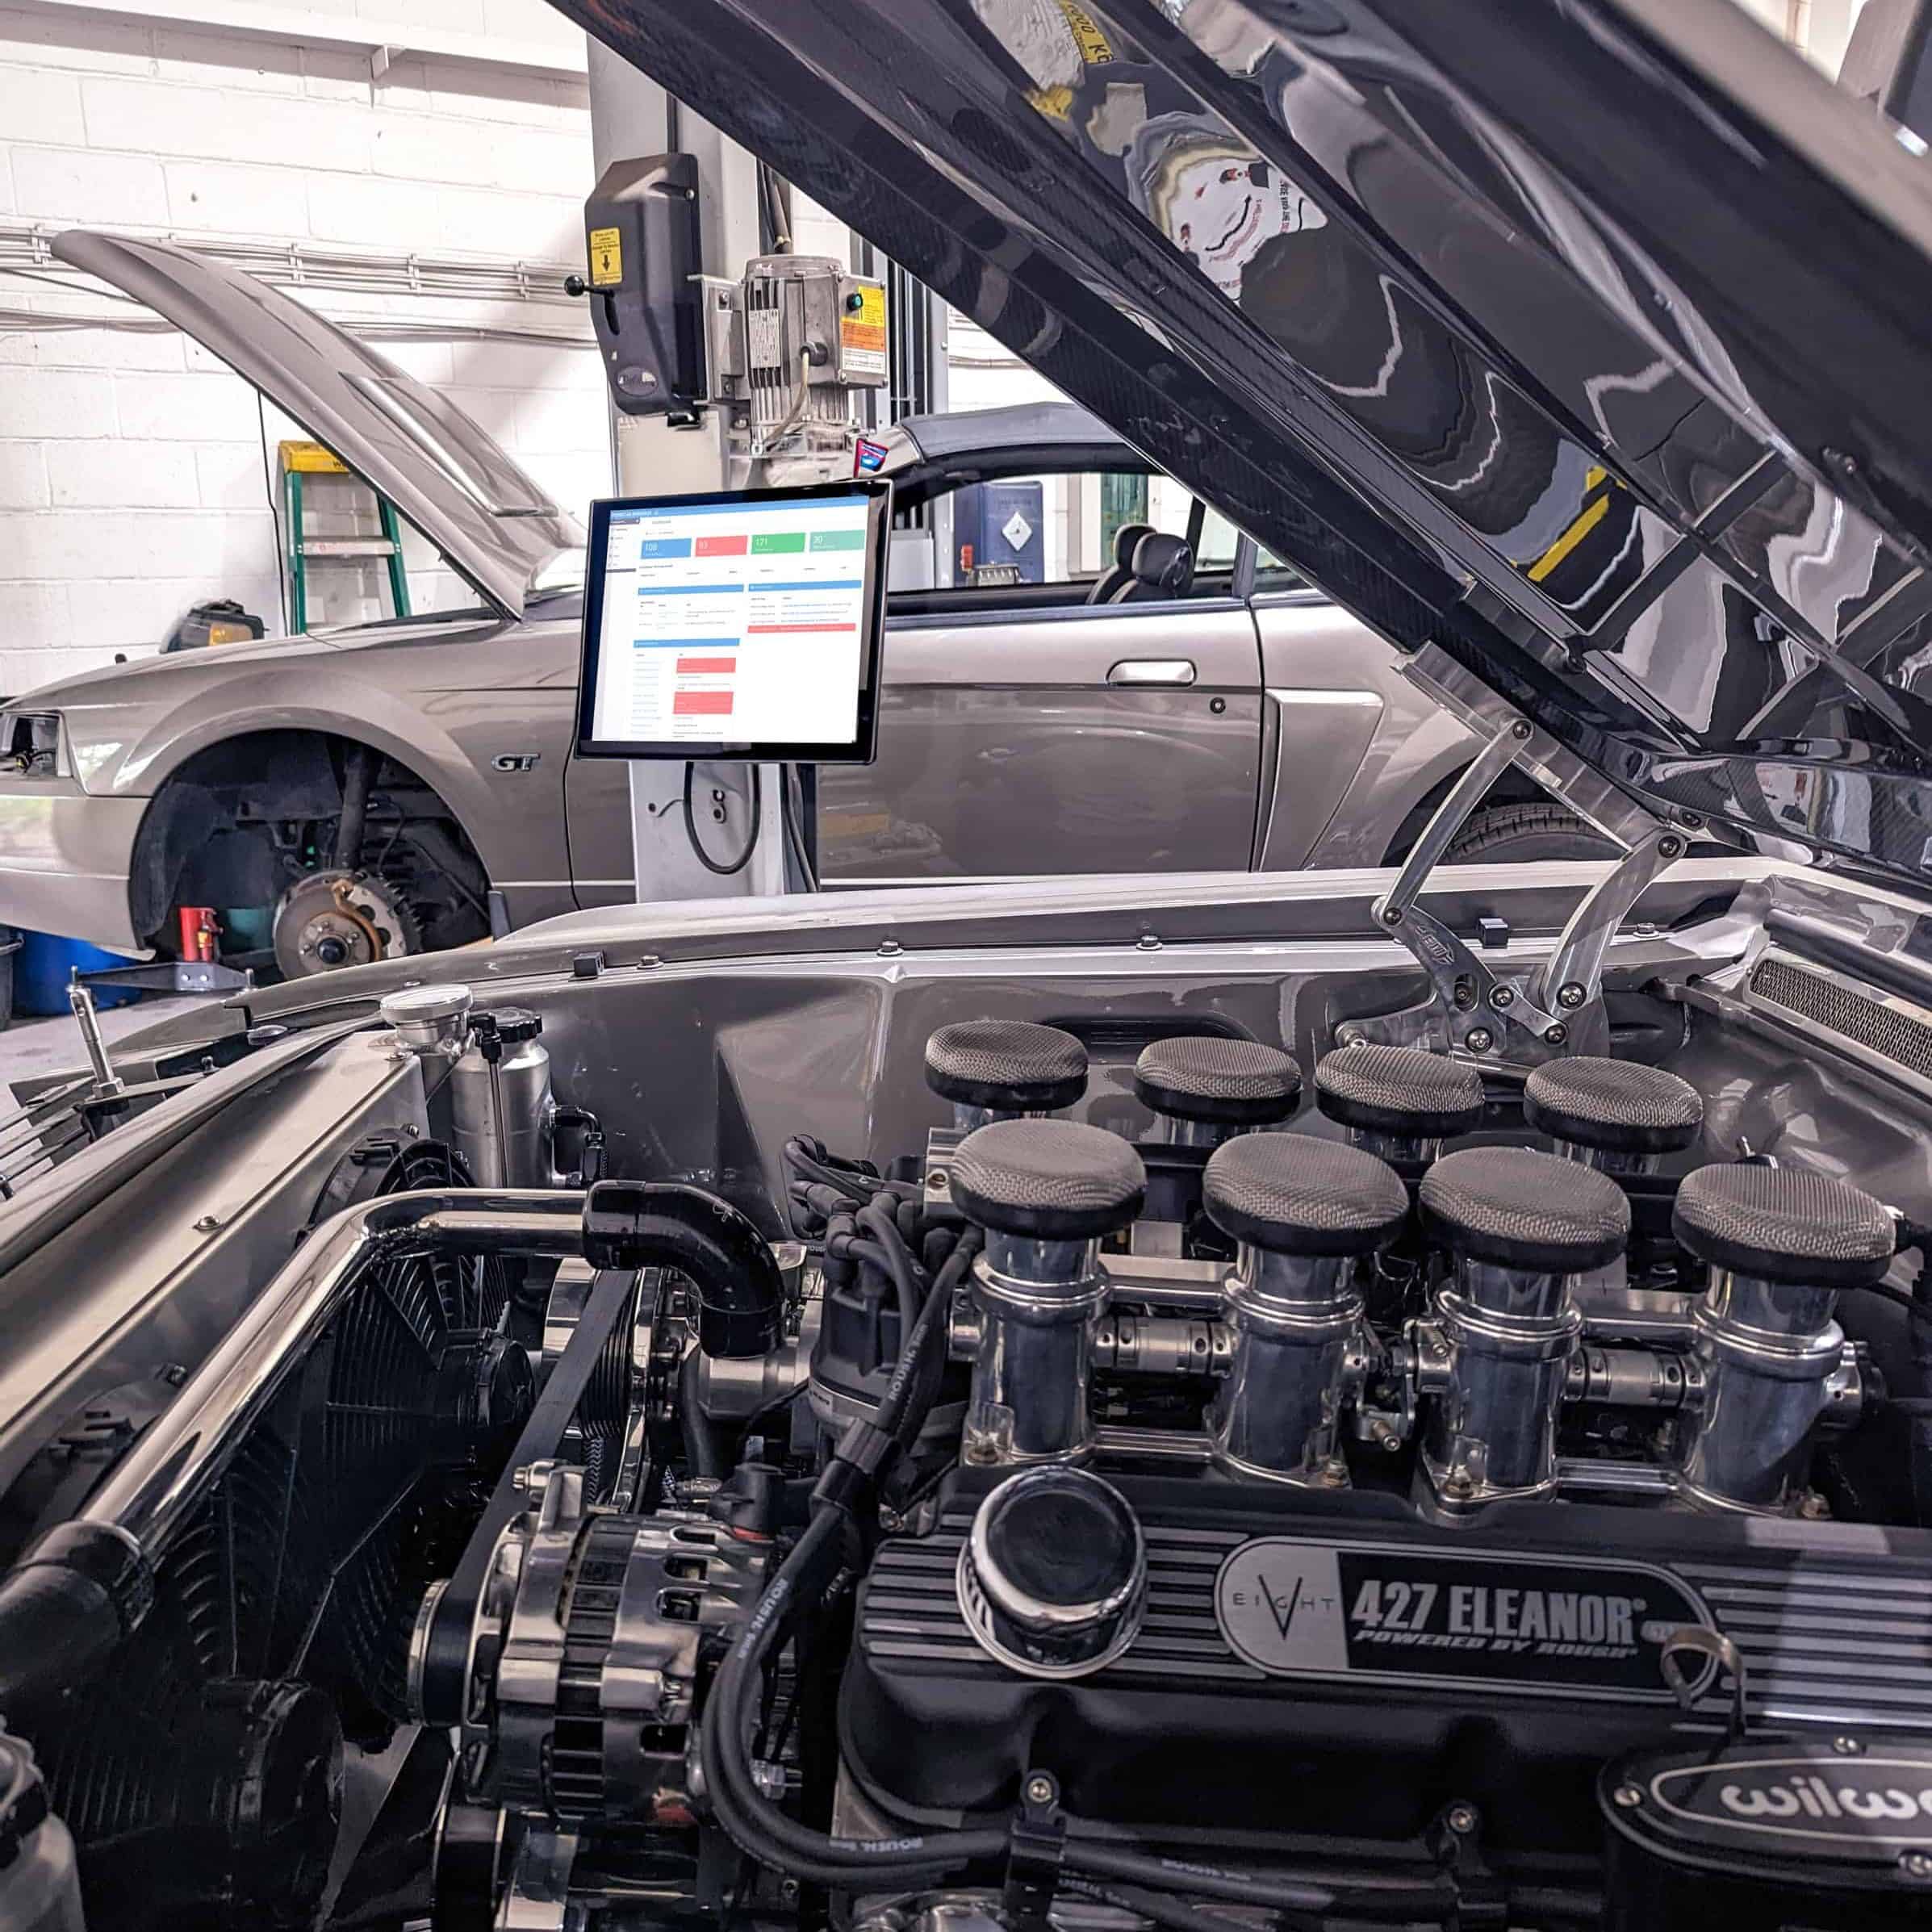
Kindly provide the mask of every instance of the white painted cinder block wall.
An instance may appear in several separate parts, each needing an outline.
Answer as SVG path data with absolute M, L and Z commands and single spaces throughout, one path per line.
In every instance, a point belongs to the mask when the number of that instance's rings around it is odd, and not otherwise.
M 473 61 L 402 56 L 378 78 L 366 53 L 40 7 L 0 9 L 0 215 L 55 227 L 86 225 L 182 237 L 274 240 L 550 263 L 579 258 L 581 200 L 592 182 L 587 88 L 576 78 Z M 154 648 L 193 602 L 230 595 L 280 629 L 278 537 L 270 507 L 255 391 L 180 335 L 0 328 L 0 694 Z M 609 487 L 608 413 L 595 353 L 564 347 L 466 340 L 377 345 L 475 416 L 561 504 L 575 510 Z M 561 46 L 582 36 L 542 0 L 303 0 L 307 10 Z M 328 293 L 313 299 L 331 316 L 572 328 L 583 320 L 572 308 Z M 0 309 L 74 312 L 89 301 L 0 273 Z M 412 586 L 420 607 L 472 600 L 412 543 Z M 312 621 L 362 615 L 341 598 Z M 267 412 L 267 444 L 293 431 Z

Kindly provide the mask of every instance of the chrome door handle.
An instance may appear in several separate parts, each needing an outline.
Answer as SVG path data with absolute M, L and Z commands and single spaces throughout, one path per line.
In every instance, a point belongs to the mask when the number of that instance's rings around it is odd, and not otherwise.
M 1107 674 L 1107 682 L 1112 685 L 1193 685 L 1198 675 L 1194 661 L 1185 659 L 1148 659 L 1121 660 L 1112 665 Z

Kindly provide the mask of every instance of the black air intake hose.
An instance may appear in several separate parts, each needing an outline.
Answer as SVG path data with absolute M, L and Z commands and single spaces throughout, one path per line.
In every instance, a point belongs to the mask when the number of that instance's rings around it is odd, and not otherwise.
M 700 1299 L 699 1342 L 705 1353 L 714 1357 L 755 1358 L 768 1353 L 782 1342 L 783 1282 L 776 1260 L 755 1223 L 740 1211 L 703 1189 L 684 1184 L 604 1181 L 589 1190 L 583 1223 L 583 1255 L 594 1268 L 631 1270 L 653 1265 L 673 1269 L 692 1282 Z

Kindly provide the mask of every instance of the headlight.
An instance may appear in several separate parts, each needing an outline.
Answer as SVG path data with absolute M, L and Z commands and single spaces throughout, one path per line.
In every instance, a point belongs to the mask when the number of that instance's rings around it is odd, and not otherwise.
M 62 774 L 61 714 L 52 712 L 20 710 L 0 712 L 0 776 L 52 778 Z

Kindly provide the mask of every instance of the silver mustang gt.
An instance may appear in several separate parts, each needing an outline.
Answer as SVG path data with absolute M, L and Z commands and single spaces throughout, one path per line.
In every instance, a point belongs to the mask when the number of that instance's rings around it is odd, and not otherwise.
M 810 1932 L 1198 1932 L 1504 1926 L 1533 1932 L 1905 1932 L 1932 1914 L 1932 576 L 1931 198 L 1920 157 L 1720 0 L 571 0 L 569 11 L 1010 342 L 1192 490 L 1384 630 L 1479 746 L 1399 868 L 1068 878 L 575 912 L 460 955 L 384 961 L 199 1010 L 0 1129 L 18 1164 L 0 1232 L 0 1926 Z M 1522 770 L 1600 828 L 1619 855 L 1591 863 L 1439 866 L 1498 775 Z
M 462 412 L 285 295 L 174 245 L 73 232 L 54 250 L 177 320 L 387 494 L 476 592 L 476 608 L 115 667 L 32 692 L 0 713 L 0 921 L 125 948 L 173 947 L 174 908 L 182 904 L 270 911 L 278 968 L 296 974 L 458 943 L 508 925 L 634 897 L 628 791 L 621 766 L 571 760 L 580 611 L 581 532 Z M 1137 524 L 1123 532 L 1113 568 L 1051 583 L 903 590 L 893 599 L 878 763 L 822 774 L 816 826 L 820 876 L 830 884 L 1098 872 L 1374 864 L 1403 852 L 1477 742 L 1398 675 L 1398 652 L 1244 536 L 1196 559 L 1185 512 L 1136 578 Z M 909 509 L 991 477 L 1144 476 L 1149 462 L 1083 409 L 1059 404 L 911 420 L 891 432 L 889 468 Z M 1469 856 L 1591 856 L 1609 849 L 1528 780 L 1506 779 L 1462 840 Z

